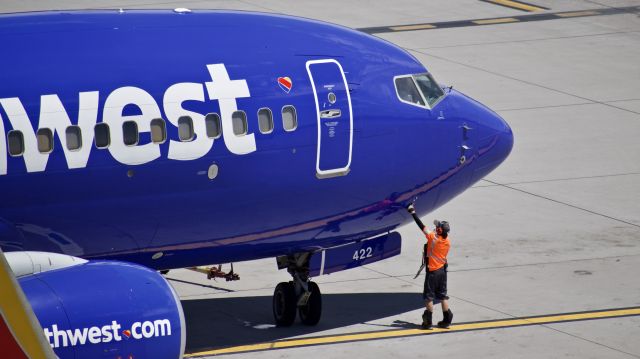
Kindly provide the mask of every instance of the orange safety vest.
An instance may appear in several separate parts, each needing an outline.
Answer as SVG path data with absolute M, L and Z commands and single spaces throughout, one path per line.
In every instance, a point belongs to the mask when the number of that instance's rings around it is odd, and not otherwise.
M 428 260 L 428 270 L 433 271 L 437 270 L 443 267 L 447 262 L 447 257 L 450 247 L 450 243 L 448 238 L 443 238 L 439 236 L 434 232 L 430 232 L 426 234 L 427 244 L 425 254 L 425 261 Z

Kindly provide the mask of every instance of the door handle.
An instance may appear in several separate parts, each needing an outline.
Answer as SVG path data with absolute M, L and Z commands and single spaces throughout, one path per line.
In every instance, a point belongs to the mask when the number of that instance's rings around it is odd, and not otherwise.
M 340 117 L 341 115 L 341 110 L 337 109 L 334 109 L 330 110 L 320 111 L 320 117 L 323 118 L 333 118 Z

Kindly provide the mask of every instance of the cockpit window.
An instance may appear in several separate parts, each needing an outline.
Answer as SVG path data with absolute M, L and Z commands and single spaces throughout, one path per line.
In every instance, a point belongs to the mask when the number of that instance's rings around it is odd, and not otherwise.
M 429 73 L 422 74 L 399 76 L 394 80 L 398 98 L 403 102 L 421 107 L 432 108 L 445 94 L 441 87 L 438 85 Z
M 440 86 L 438 85 L 430 74 L 422 74 L 413 76 L 419 88 L 430 107 L 432 107 L 440 98 L 444 96 L 444 92 Z
M 395 79 L 395 83 L 397 94 L 401 101 L 416 105 L 423 106 L 425 105 L 424 101 L 422 97 L 418 91 L 414 82 L 411 76 L 404 77 L 399 77 Z

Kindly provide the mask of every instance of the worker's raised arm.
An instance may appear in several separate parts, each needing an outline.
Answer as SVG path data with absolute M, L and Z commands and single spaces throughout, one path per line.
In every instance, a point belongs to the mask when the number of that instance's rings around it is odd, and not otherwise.
M 410 204 L 407 208 L 408 211 L 412 216 L 414 220 L 420 229 L 426 234 L 428 233 L 428 228 L 424 225 L 420 219 L 416 214 L 413 204 Z

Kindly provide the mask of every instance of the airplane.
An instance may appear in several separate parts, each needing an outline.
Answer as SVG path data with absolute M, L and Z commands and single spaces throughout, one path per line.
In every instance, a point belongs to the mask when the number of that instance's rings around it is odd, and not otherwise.
M 0 345 L 15 357 L 106 358 L 182 358 L 185 348 L 185 323 L 178 295 L 158 271 L 271 258 L 293 278 L 276 286 L 273 298 L 274 321 L 280 326 L 292 326 L 297 315 L 305 325 L 317 325 L 322 311 L 320 288 L 310 278 L 383 260 L 401 253 L 401 237 L 396 229 L 412 220 L 405 208 L 414 202 L 421 217 L 441 206 L 490 173 L 508 157 L 513 145 L 513 131 L 497 113 L 453 88 L 440 86 L 431 74 L 413 55 L 389 42 L 345 27 L 304 18 L 249 12 L 176 9 L 149 10 L 51 11 L 0 15 L 0 186 L 0 281 L 4 284 L 0 302 Z

